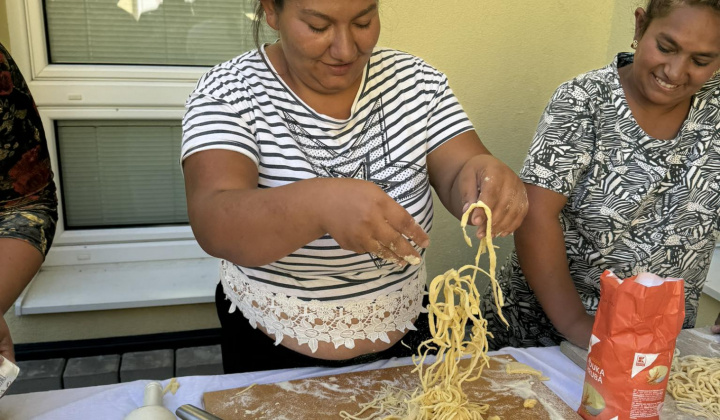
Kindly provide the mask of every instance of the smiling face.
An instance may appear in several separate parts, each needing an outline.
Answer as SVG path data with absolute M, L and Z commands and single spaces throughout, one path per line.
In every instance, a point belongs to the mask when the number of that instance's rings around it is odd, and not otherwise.
M 720 66 L 720 13 L 706 6 L 694 6 L 680 5 L 666 16 L 654 19 L 649 23 L 645 32 L 640 32 L 647 17 L 643 9 L 636 10 L 636 37 L 639 41 L 631 73 L 636 90 L 643 100 L 659 106 L 674 106 L 689 99 L 693 95 L 709 80 Z
M 321 94 L 341 93 L 358 85 L 364 69 L 379 38 L 380 28 L 377 0 L 285 0 L 283 9 L 279 11 L 274 10 L 272 0 L 263 0 L 268 23 L 271 27 L 279 32 L 282 51 L 281 57 L 293 84 L 301 85 Z

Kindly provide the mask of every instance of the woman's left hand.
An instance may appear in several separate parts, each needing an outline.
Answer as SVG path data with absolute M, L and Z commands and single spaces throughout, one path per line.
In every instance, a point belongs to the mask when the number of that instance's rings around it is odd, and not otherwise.
M 457 181 L 464 206 L 463 213 L 471 204 L 481 200 L 492 210 L 492 228 L 493 236 L 506 236 L 513 233 L 521 224 L 528 210 L 528 200 L 524 184 L 511 168 L 490 154 L 481 154 L 473 157 L 466 162 L 458 176 Z M 469 220 L 473 225 L 482 226 L 486 223 L 486 217 L 483 209 L 475 209 Z M 478 237 L 482 238 L 485 233 L 485 229 L 478 229 Z
M 711 332 L 715 334 L 720 334 L 720 313 L 716 319 L 715 324 L 715 325 L 711 327 Z

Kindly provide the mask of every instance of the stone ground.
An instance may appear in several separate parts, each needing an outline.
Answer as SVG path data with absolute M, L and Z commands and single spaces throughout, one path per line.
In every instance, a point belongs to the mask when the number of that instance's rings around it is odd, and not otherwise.
M 65 359 L 60 358 L 56 359 L 21 361 L 17 363 L 20 368 L 20 374 L 6 394 L 15 394 L 102 385 L 139 380 L 164 380 L 174 377 L 223 374 L 220 345 L 158 350 Z

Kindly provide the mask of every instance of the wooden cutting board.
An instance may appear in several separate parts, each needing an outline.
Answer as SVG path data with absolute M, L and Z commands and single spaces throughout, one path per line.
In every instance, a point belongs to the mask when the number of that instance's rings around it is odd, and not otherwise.
M 709 327 L 704 328 L 686 329 L 681 331 L 676 342 L 676 349 L 680 352 L 680 356 L 693 355 L 718 358 L 720 354 L 720 335 L 712 334 Z M 560 348 L 562 353 L 583 369 L 586 369 L 587 350 L 583 349 L 568 342 L 562 342 Z M 665 403 L 660 416 L 661 420 L 688 420 L 697 418 L 679 411 L 676 407 L 675 400 L 668 394 L 666 394 Z
M 411 390 L 419 386 L 418 374 L 412 372 L 414 366 L 407 366 L 321 377 L 255 386 L 242 393 L 245 388 L 241 388 L 205 393 L 203 399 L 205 410 L 225 420 L 248 419 L 298 420 L 303 419 L 338 419 L 341 410 L 353 414 L 359 412 L 359 404 L 373 400 L 384 384 Z M 536 377 L 528 374 L 506 374 L 504 365 L 516 359 L 508 355 L 499 355 L 491 358 L 490 367 L 484 369 L 481 379 L 465 384 L 464 389 L 471 401 L 490 404 L 488 416 L 497 415 L 503 420 L 580 419 L 576 412 L 568 406 Z M 535 408 L 523 408 L 523 402 L 530 397 L 539 401 Z

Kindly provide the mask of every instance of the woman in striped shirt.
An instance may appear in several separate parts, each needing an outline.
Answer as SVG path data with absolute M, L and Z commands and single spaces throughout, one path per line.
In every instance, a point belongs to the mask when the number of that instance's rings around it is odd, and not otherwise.
M 187 102 L 182 151 L 191 225 L 199 243 L 208 253 L 223 260 L 216 301 L 223 330 L 223 356 L 226 373 L 301 366 L 353 364 L 379 358 L 408 355 L 429 335 L 426 315 L 421 315 L 426 278 L 423 259 L 433 215 L 431 185 L 448 210 L 459 217 L 466 206 L 480 198 L 495 210 L 494 232 L 511 233 L 520 223 L 527 209 L 524 187 L 512 170 L 491 155 L 484 147 L 442 73 L 410 54 L 376 47 L 380 29 L 377 0 L 263 0 L 258 3 L 256 29 L 263 18 L 279 35 L 279 40 L 218 65 L 202 77 Z M 485 217 L 478 212 L 470 220 L 480 225 Z

